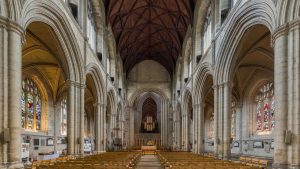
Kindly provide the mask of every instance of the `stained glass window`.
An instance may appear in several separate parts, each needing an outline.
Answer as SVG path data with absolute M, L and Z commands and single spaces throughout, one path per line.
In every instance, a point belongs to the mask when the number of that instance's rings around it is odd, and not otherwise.
M 273 83 L 268 83 L 259 88 L 259 89 L 255 98 L 256 107 L 255 112 L 256 110 L 256 130 L 258 134 L 270 134 L 275 127 L 275 112 L 274 93 L 274 87 Z
M 26 79 L 22 81 L 22 86 L 21 105 L 21 123 L 23 128 L 27 130 L 33 130 L 33 131 L 37 130 L 41 130 L 41 121 L 42 103 L 41 96 L 39 90 L 34 82 L 30 79 Z
M 236 136 L 236 124 L 235 126 L 236 122 L 236 115 L 235 111 L 232 112 L 231 123 L 231 138 L 233 138 L 233 140 Z
M 236 135 L 236 109 L 235 111 L 236 107 L 236 102 L 234 101 L 232 102 L 232 106 L 231 121 L 231 138 L 235 139 Z
M 65 97 L 63 100 L 62 98 L 61 105 L 60 115 L 61 119 L 61 135 L 66 135 L 67 133 L 67 101 Z

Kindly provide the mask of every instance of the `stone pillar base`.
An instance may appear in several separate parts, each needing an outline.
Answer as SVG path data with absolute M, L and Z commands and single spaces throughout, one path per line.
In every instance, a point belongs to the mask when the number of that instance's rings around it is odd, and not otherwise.
M 3 169 L 23 169 L 24 167 L 23 163 L 19 162 L 14 162 L 12 163 L 4 163 L 0 164 L 0 168 Z
M 289 167 L 290 166 L 288 164 L 273 164 L 272 167 L 274 169 L 288 169 Z M 290 168 L 291 168 L 295 169 L 300 168 L 300 166 L 296 167 L 297 166 L 293 167 L 295 166 L 292 167 L 291 165 Z
M 95 151 L 92 153 L 97 154 L 105 153 L 107 151 Z

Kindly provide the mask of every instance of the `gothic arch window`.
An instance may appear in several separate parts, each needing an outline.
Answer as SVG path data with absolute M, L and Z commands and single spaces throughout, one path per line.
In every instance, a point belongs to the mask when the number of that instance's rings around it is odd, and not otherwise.
M 221 22 L 223 25 L 223 23 L 227 17 L 229 13 L 233 2 L 231 1 L 233 0 L 224 0 L 220 2 L 221 4 L 220 3 L 221 9 Z
M 61 102 L 60 112 L 61 124 L 61 135 L 67 135 L 67 99 L 65 98 L 63 98 Z
M 257 90 L 255 98 L 255 103 L 256 123 L 256 131 L 258 135 L 270 134 L 275 127 L 275 112 L 274 93 L 274 84 L 271 82 L 263 85 Z
M 189 77 L 191 77 L 192 73 L 192 55 L 190 53 L 189 60 Z
M 211 35 L 212 37 L 211 33 L 212 35 L 211 28 L 211 7 L 209 7 L 205 21 L 204 26 L 203 42 L 203 51 L 206 52 L 209 47 L 211 43 L 211 37 L 212 39 Z
M 42 105 L 42 100 L 40 92 L 37 86 L 33 80 L 29 79 L 26 79 L 22 81 L 22 86 L 21 105 L 21 123 L 23 128 L 27 130 L 33 130 L 31 131 L 41 130 L 41 125 Z
M 87 3 L 87 35 L 89 43 L 91 47 L 95 52 L 96 49 L 96 39 L 95 22 L 93 16 L 93 11 L 92 4 L 91 0 L 88 0 Z

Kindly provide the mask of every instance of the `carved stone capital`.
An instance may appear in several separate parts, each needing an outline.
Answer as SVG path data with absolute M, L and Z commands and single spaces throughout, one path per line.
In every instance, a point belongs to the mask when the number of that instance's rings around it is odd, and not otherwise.
M 92 106 L 97 107 L 102 107 L 100 108 L 106 107 L 106 105 L 102 103 L 97 102 L 92 104 L 94 105 Z
M 0 27 L 3 27 L 9 30 L 19 33 L 21 37 L 22 36 L 23 37 L 25 30 L 16 22 L 8 18 L 7 18 L 0 16 Z
M 74 81 L 68 80 L 67 79 L 65 84 L 67 87 L 72 86 L 76 88 L 84 89 L 86 86 L 85 84 L 79 83 Z
M 300 19 L 296 19 L 296 20 L 291 21 L 279 27 L 272 33 L 271 46 L 274 47 L 275 45 L 275 43 L 276 39 L 282 36 L 288 35 L 289 32 L 294 30 L 296 29 L 300 29 Z

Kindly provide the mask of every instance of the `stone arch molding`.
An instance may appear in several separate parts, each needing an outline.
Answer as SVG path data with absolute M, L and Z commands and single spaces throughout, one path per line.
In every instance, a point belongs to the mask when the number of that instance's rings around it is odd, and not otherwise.
M 0 1 L 0 16 L 3 16 L 12 20 L 16 22 L 20 20 L 21 16 L 22 7 L 24 2 L 25 1 L 19 0 L 4 0 Z
M 281 26 L 292 21 L 296 20 L 300 21 L 300 1 L 298 0 L 291 1 L 293 0 L 285 1 L 279 0 L 278 2 L 277 0 L 276 8 L 278 12 L 277 18 L 276 18 L 278 26 Z
M 110 89 L 107 94 L 107 99 L 109 99 L 111 106 L 110 104 L 111 108 L 111 111 L 109 112 L 116 114 L 117 106 L 117 98 L 118 100 L 117 95 L 115 91 L 116 90 Z
M 164 100 L 168 98 L 166 93 L 163 91 L 159 89 L 149 88 L 143 88 L 145 89 L 136 90 L 133 94 L 129 99 L 129 106 L 132 107 L 133 107 L 135 100 L 139 95 L 145 92 L 152 92 L 157 94 L 162 98 L 160 99 Z
M 192 59 L 190 57 L 192 53 L 192 43 L 191 28 L 189 27 L 184 41 L 183 43 L 182 60 L 183 61 L 182 64 L 183 64 L 182 69 L 184 78 L 189 76 L 189 66 L 190 66 L 189 64 L 190 60 L 188 59 Z
M 223 31 L 226 33 L 222 36 L 224 37 L 220 43 L 219 48 L 217 53 L 216 68 L 214 75 L 216 81 L 215 82 L 219 84 L 232 80 L 233 72 L 233 66 L 235 62 L 235 56 L 236 50 L 243 36 L 248 29 L 253 26 L 258 25 L 265 25 L 272 33 L 276 28 L 276 9 L 273 1 L 269 0 L 258 0 L 254 1 L 248 1 L 242 4 L 240 4 L 241 6 L 237 8 L 236 14 L 226 24 Z
M 120 115 L 122 115 L 123 111 L 123 106 L 122 102 L 120 102 L 116 105 L 118 105 L 117 108 L 117 113 Z
M 199 69 L 198 70 L 194 80 L 193 89 L 193 101 L 194 105 L 197 104 L 199 105 L 201 103 L 201 99 L 204 97 L 203 95 L 205 91 L 204 92 L 205 83 L 207 79 L 208 76 L 212 76 L 214 81 L 214 79 L 212 67 L 210 63 L 205 63 L 201 64 Z
M 91 63 L 87 65 L 86 70 L 86 75 L 90 74 L 92 77 L 95 84 L 95 85 L 97 92 L 97 103 L 103 104 L 105 103 L 105 99 L 106 93 L 104 79 L 101 72 L 100 66 L 94 63 Z
M 83 79 L 85 79 L 83 59 L 81 57 L 80 47 L 79 46 L 74 32 L 65 14 L 61 8 L 55 2 L 47 0 L 38 0 L 40 1 L 32 0 L 26 0 L 23 5 L 20 21 L 21 26 L 25 29 L 32 23 L 37 22 L 41 22 L 46 24 L 51 27 L 57 38 L 59 42 L 65 56 L 61 58 L 63 58 L 62 66 L 67 67 L 68 72 L 66 72 L 67 76 L 67 79 L 76 82 L 84 84 Z
M 183 100 L 184 102 L 186 98 L 189 94 L 193 99 L 192 92 L 191 88 L 187 87 L 186 87 L 183 92 L 183 96 L 182 94 L 183 98 Z
M 191 96 L 192 101 L 192 105 L 194 101 L 194 98 L 192 94 L 192 90 L 190 88 L 186 88 L 183 92 L 183 93 L 182 97 L 183 95 L 182 102 L 184 104 L 181 104 L 182 108 L 183 111 L 181 112 L 187 113 L 186 111 L 188 107 L 189 96 L 190 98 Z

